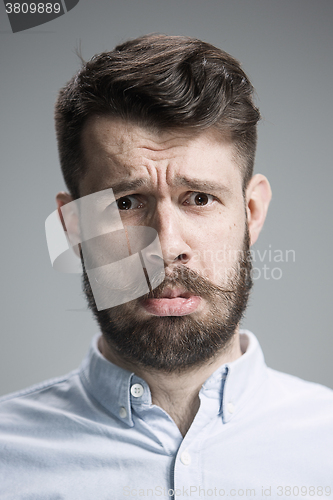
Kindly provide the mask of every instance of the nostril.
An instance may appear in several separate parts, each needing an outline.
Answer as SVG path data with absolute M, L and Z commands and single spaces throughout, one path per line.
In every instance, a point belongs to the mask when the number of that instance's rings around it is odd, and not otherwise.
M 178 254 L 177 260 L 181 261 L 182 262 L 187 261 L 188 259 L 187 255 L 185 254 L 180 254 L 179 256 Z

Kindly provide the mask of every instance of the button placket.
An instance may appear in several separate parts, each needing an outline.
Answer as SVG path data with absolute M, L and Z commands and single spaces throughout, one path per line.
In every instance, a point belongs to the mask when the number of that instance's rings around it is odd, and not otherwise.
M 235 410 L 234 404 L 230 401 L 227 405 L 227 409 L 228 413 L 233 414 Z
M 187 449 L 186 449 L 181 453 L 180 457 L 180 461 L 181 461 L 183 465 L 187 466 L 191 464 L 191 456 Z
M 200 467 L 200 453 L 202 436 L 195 435 L 190 441 L 186 435 L 179 450 L 175 464 L 173 477 L 173 481 L 175 494 L 175 500 L 180 500 L 186 497 L 197 498 L 197 495 L 194 494 L 193 487 L 199 487 L 202 483 L 202 467 Z

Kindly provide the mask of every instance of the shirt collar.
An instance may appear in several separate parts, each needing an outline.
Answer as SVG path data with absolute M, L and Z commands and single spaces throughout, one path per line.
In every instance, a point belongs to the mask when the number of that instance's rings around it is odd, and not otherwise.
M 241 348 L 244 353 L 241 357 L 234 361 L 226 364 L 226 373 L 223 391 L 223 397 L 221 403 L 222 414 L 224 423 L 229 422 L 247 402 L 258 388 L 267 378 L 267 367 L 265 363 L 264 356 L 258 341 L 254 334 L 247 330 L 240 330 Z
M 90 349 L 80 368 L 80 375 L 82 382 L 87 390 L 99 403 L 116 417 L 131 427 L 134 425 L 132 415 L 132 406 L 139 406 L 148 408 L 151 404 L 151 394 L 148 384 L 138 376 L 108 361 L 100 352 L 98 348 L 98 340 L 101 334 L 96 334 L 92 340 Z M 204 382 L 200 393 L 210 398 L 218 398 L 220 411 L 224 423 L 229 422 L 247 402 L 251 395 L 265 379 L 267 370 L 259 343 L 254 334 L 246 330 L 240 330 L 240 336 L 243 355 L 235 361 L 222 365 Z M 139 397 L 132 394 L 134 384 L 139 384 L 143 389 L 139 388 L 142 393 Z

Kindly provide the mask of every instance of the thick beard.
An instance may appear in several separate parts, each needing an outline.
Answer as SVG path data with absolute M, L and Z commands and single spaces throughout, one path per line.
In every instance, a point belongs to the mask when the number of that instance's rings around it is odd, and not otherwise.
M 249 235 L 246 229 L 243 247 L 236 264 L 231 271 L 231 276 L 219 287 L 182 264 L 177 268 L 154 290 L 139 299 L 111 308 L 98 311 L 82 258 L 83 272 L 83 289 L 88 301 L 88 306 L 92 310 L 107 343 L 111 350 L 115 351 L 123 360 L 144 368 L 151 368 L 167 372 L 180 372 L 194 366 L 199 366 L 212 359 L 224 350 L 227 350 L 245 311 L 252 286 L 252 265 L 249 249 Z M 195 319 L 192 315 L 176 316 L 153 316 L 142 319 L 138 317 L 137 308 L 140 301 L 146 298 L 157 298 L 167 286 L 177 286 L 202 297 L 209 306 L 209 311 L 200 319 Z

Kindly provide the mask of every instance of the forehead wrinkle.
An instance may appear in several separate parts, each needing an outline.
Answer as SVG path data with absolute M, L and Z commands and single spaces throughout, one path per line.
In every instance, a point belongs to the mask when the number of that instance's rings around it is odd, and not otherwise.
M 221 183 L 196 178 L 178 177 L 178 176 L 174 178 L 173 182 L 167 184 L 171 187 L 186 187 L 192 190 L 197 191 L 203 191 L 222 192 L 227 194 L 231 194 L 231 189 L 225 185 L 219 184 Z M 144 178 L 139 178 L 135 179 L 122 180 L 118 182 L 114 183 L 109 187 L 113 189 L 114 194 L 117 195 L 135 190 L 143 187 L 147 188 L 151 187 L 151 180 Z M 161 186 L 162 190 L 164 188 Z
M 185 170 L 191 170 L 193 166 L 197 166 L 200 158 L 199 152 L 205 147 L 222 143 L 230 149 L 231 143 L 225 140 L 221 141 L 212 132 L 192 135 L 173 133 L 157 134 L 123 122 L 117 123 L 109 120 L 101 119 L 91 123 L 85 130 L 87 141 L 83 141 L 85 148 L 85 156 L 90 168 L 90 191 L 111 188 L 117 193 L 124 192 L 129 192 L 142 187 L 149 189 L 155 187 L 163 196 L 171 187 L 186 187 L 190 190 L 201 192 L 220 192 L 226 194 L 233 192 L 233 186 L 229 175 L 225 179 L 208 176 L 206 178 L 192 177 L 190 173 L 185 176 Z M 231 160 L 237 166 L 233 156 L 226 150 Z M 196 168 L 193 174 L 201 172 L 201 168 Z M 215 157 L 211 161 L 214 165 L 217 161 Z

